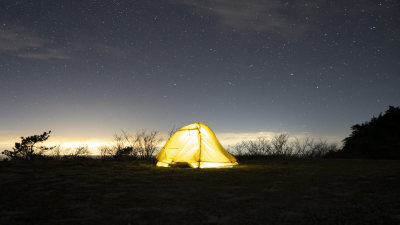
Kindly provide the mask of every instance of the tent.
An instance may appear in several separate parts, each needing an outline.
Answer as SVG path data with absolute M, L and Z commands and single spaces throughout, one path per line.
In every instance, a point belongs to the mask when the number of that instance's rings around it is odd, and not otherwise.
M 195 123 L 183 127 L 174 133 L 170 138 L 157 156 L 157 166 L 162 167 L 168 167 L 171 165 L 186 163 L 193 168 L 229 167 L 236 165 L 238 165 L 237 161 L 230 153 L 225 150 L 219 142 L 214 133 L 208 126 L 202 123 Z

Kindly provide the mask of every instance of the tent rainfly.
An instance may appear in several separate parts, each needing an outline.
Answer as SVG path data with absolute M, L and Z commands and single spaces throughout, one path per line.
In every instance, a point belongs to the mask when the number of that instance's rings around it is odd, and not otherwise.
M 195 168 L 231 167 L 238 164 L 236 159 L 231 154 L 225 150 L 219 142 L 214 133 L 208 126 L 202 123 L 195 123 L 183 127 L 174 133 L 170 138 L 157 156 L 157 166 L 162 167 L 167 167 L 179 163 L 187 163 L 190 167 Z

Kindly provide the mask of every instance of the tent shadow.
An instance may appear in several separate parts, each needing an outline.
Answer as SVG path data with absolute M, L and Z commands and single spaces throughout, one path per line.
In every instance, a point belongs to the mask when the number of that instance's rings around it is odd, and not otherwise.
M 186 162 L 177 162 L 175 163 L 170 164 L 169 163 L 170 167 L 175 168 L 193 168 Z

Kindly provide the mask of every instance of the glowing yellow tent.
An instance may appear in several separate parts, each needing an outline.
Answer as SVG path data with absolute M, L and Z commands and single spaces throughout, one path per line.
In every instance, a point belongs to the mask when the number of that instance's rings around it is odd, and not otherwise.
M 168 167 L 177 163 L 186 163 L 193 168 L 230 167 L 238 164 L 236 159 L 222 147 L 212 130 L 206 125 L 202 123 L 195 123 L 183 127 L 173 134 L 157 156 L 157 166 L 162 167 Z

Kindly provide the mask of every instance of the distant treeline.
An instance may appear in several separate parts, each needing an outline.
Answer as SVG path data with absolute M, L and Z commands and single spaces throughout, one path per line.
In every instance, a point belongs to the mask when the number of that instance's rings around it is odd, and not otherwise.
M 267 156 L 284 157 L 309 158 L 325 157 L 356 158 L 393 159 L 400 159 L 400 108 L 391 106 L 385 113 L 373 118 L 369 121 L 362 124 L 357 124 L 351 127 L 352 132 L 348 137 L 344 139 L 342 148 L 336 143 L 330 143 L 326 140 L 320 139 L 316 140 L 310 137 L 292 139 L 286 134 L 279 134 L 270 139 L 264 137 L 260 137 L 255 140 L 243 141 L 235 145 L 227 147 L 229 151 L 236 156 L 243 157 L 263 157 Z M 116 158 L 151 159 L 160 150 L 158 146 L 162 140 L 158 131 L 153 131 L 149 132 L 142 130 L 133 135 L 123 131 L 119 134 L 114 135 L 113 140 L 109 145 L 104 145 L 99 147 L 99 158 Z M 61 159 L 70 158 L 79 158 L 91 156 L 88 146 L 80 146 L 67 153 L 63 152 L 60 146 L 46 146 L 42 144 L 50 137 L 51 130 L 42 134 L 25 137 L 21 137 L 21 142 L 16 142 L 12 150 L 5 150 L 1 153 L 8 158 L 5 159 L 16 159 L 29 160 L 41 158 Z M 170 137 L 176 130 L 174 127 L 169 133 Z

